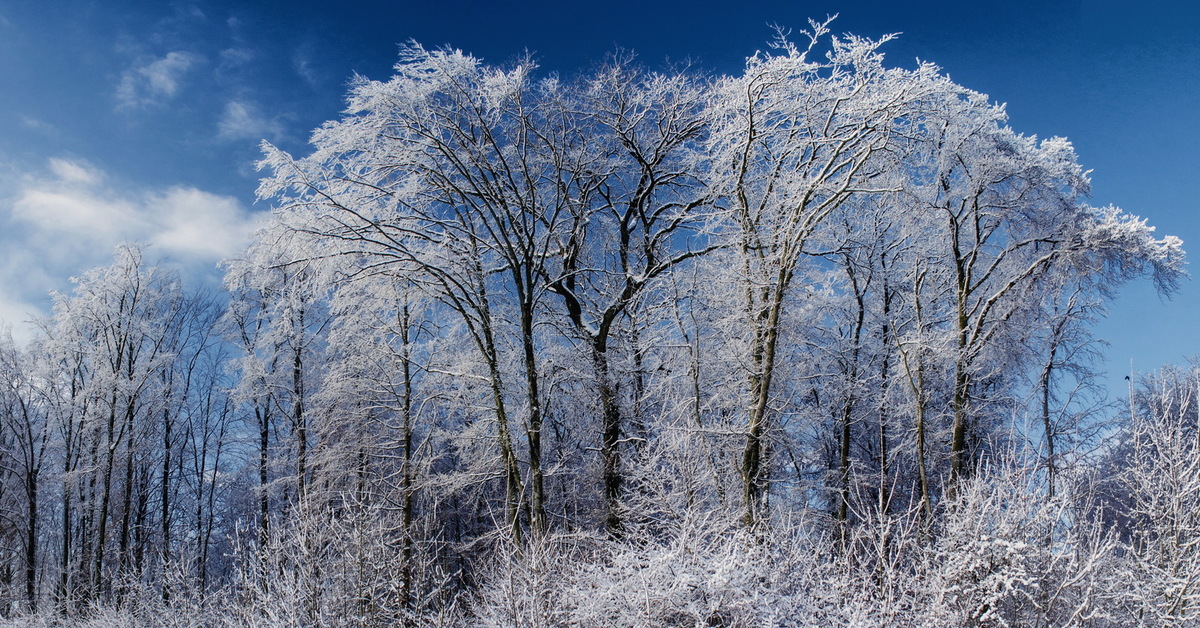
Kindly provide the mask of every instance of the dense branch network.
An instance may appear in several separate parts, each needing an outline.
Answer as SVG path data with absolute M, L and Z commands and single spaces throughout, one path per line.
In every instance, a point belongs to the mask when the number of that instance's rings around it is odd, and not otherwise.
M 310 154 L 296 157 L 265 143 L 260 195 L 274 211 L 242 258 L 226 262 L 226 303 L 187 292 L 132 244 L 60 296 L 38 342 L 0 349 L 0 613 L 44 611 L 79 617 L 97 608 L 206 608 L 210 599 L 237 599 L 254 625 L 773 625 L 774 617 L 837 617 L 844 625 L 1120 625 L 1124 616 L 1178 626 L 1197 618 L 1196 373 L 1160 372 L 1118 416 L 1106 408 L 1091 368 L 1097 347 L 1087 330 L 1120 283 L 1148 274 L 1168 293 L 1182 276 L 1182 244 L 1116 208 L 1088 205 L 1088 179 L 1067 140 L 1027 137 L 1008 128 L 1003 110 L 924 63 L 907 70 L 885 65 L 880 40 L 831 35 L 827 23 L 813 23 L 802 46 L 782 39 L 734 76 L 707 76 L 689 69 L 652 72 L 621 54 L 572 79 L 543 76 L 528 56 L 500 68 L 454 50 L 405 46 L 390 80 L 355 79 L 343 115 L 313 132 Z M 1129 592 L 1104 579 L 1118 563 L 1141 574 L 1144 590 Z

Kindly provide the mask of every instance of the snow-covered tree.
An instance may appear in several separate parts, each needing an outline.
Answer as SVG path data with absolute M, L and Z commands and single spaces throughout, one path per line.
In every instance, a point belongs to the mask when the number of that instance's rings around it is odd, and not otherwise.
M 1182 244 L 1122 210 L 1090 204 L 1088 175 L 1065 138 L 1040 139 L 1009 129 L 1003 109 L 924 62 L 905 69 L 884 62 L 886 41 L 830 33 L 830 22 L 812 22 L 800 46 L 783 37 L 734 76 L 706 76 L 689 68 L 649 71 L 621 53 L 574 77 L 543 75 L 528 55 L 498 67 L 456 50 L 405 45 L 390 79 L 354 79 L 343 114 L 314 132 L 308 154 L 293 156 L 266 143 L 260 196 L 273 210 L 239 259 L 224 262 L 226 296 L 194 295 L 136 244 L 120 246 L 111 265 L 82 274 L 27 348 L 0 341 L 0 615 L 54 608 L 55 620 L 200 625 L 854 626 L 1191 625 L 1197 618 L 1197 373 L 1169 368 L 1141 382 L 1126 414 L 1097 393 L 1091 325 L 1123 282 L 1148 275 L 1168 294 L 1183 274 Z

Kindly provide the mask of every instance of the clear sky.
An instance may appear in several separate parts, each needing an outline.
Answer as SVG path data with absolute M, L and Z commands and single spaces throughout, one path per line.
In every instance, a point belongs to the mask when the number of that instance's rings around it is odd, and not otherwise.
M 891 63 L 911 66 L 916 58 L 937 63 L 957 82 L 1007 104 L 1012 126 L 1021 133 L 1071 138 L 1085 167 L 1093 170 L 1093 204 L 1115 204 L 1142 216 L 1200 256 L 1200 115 L 1200 10 L 1187 1 L 1154 0 L 1132 3 L 1051 0 L 980 3 L 951 0 L 691 2 L 308 2 L 300 1 L 155 3 L 112 0 L 0 0 L 0 315 L 19 338 L 29 336 L 24 321 L 48 310 L 47 290 L 68 290 L 67 277 L 108 260 L 113 245 L 126 238 L 150 242 L 152 255 L 168 257 L 198 277 L 214 278 L 213 261 L 236 253 L 263 207 L 255 205 L 257 143 L 263 138 L 301 154 L 310 129 L 338 115 L 347 82 L 354 73 L 386 79 L 400 43 L 412 39 L 429 46 L 449 44 L 499 64 L 529 49 L 547 70 L 570 75 L 618 47 L 635 50 L 647 65 L 686 59 L 715 72 L 733 72 L 771 37 L 770 23 L 802 29 L 808 18 L 839 14 L 833 30 L 868 36 L 901 33 L 885 50 Z M 1110 341 L 1109 362 L 1118 383 L 1132 360 L 1139 371 L 1200 353 L 1200 338 L 1192 315 L 1200 306 L 1200 286 L 1188 281 L 1172 302 L 1162 302 L 1146 281 L 1126 287 L 1098 334 Z

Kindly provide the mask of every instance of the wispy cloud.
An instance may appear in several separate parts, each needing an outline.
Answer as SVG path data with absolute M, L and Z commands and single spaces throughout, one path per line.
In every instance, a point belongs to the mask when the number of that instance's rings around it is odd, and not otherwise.
M 254 52 L 250 49 L 238 47 L 222 49 L 219 54 L 220 64 L 221 68 L 231 68 L 243 66 L 252 62 L 255 58 Z
M 62 182 L 68 184 L 75 184 L 94 185 L 100 183 L 105 175 L 85 162 L 73 161 L 60 158 L 50 158 L 48 168 Z
M 56 126 L 38 118 L 27 115 L 20 115 L 21 124 L 26 128 L 41 133 L 49 135 L 56 135 L 61 132 Z
M 312 56 L 311 45 L 306 44 L 293 51 L 292 63 L 293 69 L 309 86 L 315 88 L 319 86 L 320 79 L 312 61 Z
M 130 68 L 123 73 L 116 92 L 116 96 L 119 109 L 133 109 L 163 103 L 170 100 L 179 92 L 183 78 L 202 58 L 198 55 L 184 51 L 174 51 L 161 58 Z
M 232 140 L 251 140 L 276 139 L 283 134 L 283 126 L 278 119 L 265 116 L 255 103 L 242 100 L 236 100 L 228 102 L 218 125 L 218 136 L 223 139 Z

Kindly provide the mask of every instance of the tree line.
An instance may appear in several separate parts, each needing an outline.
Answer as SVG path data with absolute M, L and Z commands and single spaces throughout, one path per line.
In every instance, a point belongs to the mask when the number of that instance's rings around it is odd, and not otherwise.
M 1099 346 L 1088 330 L 1122 282 L 1147 275 L 1169 294 L 1183 275 L 1182 244 L 1122 210 L 1088 204 L 1089 179 L 1066 139 L 1025 136 L 1007 127 L 1004 109 L 924 63 L 908 69 L 885 65 L 880 40 L 833 35 L 818 22 L 797 43 L 782 37 L 735 76 L 713 76 L 688 68 L 652 72 L 623 53 L 572 79 L 541 75 L 530 57 L 495 67 L 456 50 L 405 46 L 390 80 L 355 79 L 343 115 L 313 132 L 310 155 L 295 157 L 265 142 L 260 191 L 273 216 L 240 259 L 226 261 L 225 294 L 191 292 L 132 243 L 59 296 L 34 343 L 0 346 L 0 590 L 5 614 L 179 613 L 180 620 L 241 625 L 789 625 L 787 621 L 930 625 L 1128 625 L 1195 621 L 1196 487 L 1196 372 L 1166 369 L 1131 386 L 1128 408 L 1113 408 L 1093 371 Z M 1130 568 L 1145 576 L 1135 587 L 1116 575 Z

